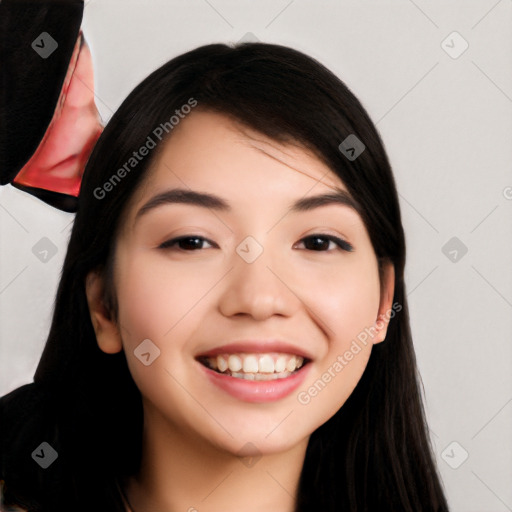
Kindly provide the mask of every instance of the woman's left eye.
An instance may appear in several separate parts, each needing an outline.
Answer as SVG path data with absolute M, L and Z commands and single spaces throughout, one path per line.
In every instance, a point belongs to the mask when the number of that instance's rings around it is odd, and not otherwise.
M 313 242 L 308 244 L 306 242 L 305 246 L 309 245 L 309 248 L 313 247 L 312 251 L 319 252 L 332 252 L 328 250 L 330 242 L 334 244 L 340 249 L 349 252 L 353 252 L 353 247 L 351 244 L 340 238 L 332 235 L 314 234 L 309 236 L 302 239 L 301 242 L 308 241 Z

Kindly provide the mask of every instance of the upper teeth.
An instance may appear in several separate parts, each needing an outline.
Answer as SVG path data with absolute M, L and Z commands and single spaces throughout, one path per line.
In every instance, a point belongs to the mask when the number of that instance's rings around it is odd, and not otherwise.
M 229 370 L 233 372 L 256 373 L 273 373 L 292 372 L 299 368 L 304 364 L 304 357 L 294 355 L 273 353 L 257 354 L 247 354 L 241 353 L 239 354 L 225 354 L 207 358 L 208 365 L 212 368 L 221 372 L 225 372 Z

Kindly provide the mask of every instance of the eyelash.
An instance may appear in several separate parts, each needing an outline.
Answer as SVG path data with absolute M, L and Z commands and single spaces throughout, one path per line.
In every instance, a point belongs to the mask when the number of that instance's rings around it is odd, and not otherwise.
M 344 240 L 335 236 L 318 233 L 317 234 L 310 235 L 300 240 L 300 242 L 311 239 L 325 239 L 333 242 L 337 245 L 339 249 L 348 252 L 352 252 L 354 249 L 352 245 Z M 177 244 L 181 241 L 193 239 L 205 241 L 213 245 L 217 245 L 205 238 L 200 236 L 192 235 L 187 235 L 177 238 L 168 240 L 164 242 L 157 247 L 160 249 L 171 249 Z M 192 250 L 183 250 L 183 252 L 195 252 L 196 248 Z M 326 249 L 326 251 L 311 251 L 314 252 L 333 252 Z

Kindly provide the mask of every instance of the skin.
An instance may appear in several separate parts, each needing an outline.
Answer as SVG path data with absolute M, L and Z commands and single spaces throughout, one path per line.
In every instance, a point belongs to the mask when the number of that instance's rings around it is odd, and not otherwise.
M 139 188 L 128 206 L 116 247 L 115 286 L 119 307 L 118 323 L 113 321 L 101 301 L 103 282 L 100 274 L 92 271 L 86 279 L 86 293 L 99 347 L 108 354 L 125 350 L 129 369 L 143 397 L 144 417 L 143 458 L 140 472 L 126 484 L 126 492 L 135 512 L 146 510 L 215 512 L 240 510 L 241 503 L 245 512 L 268 510 L 292 511 L 309 436 L 341 407 L 356 386 L 366 366 L 373 344 L 385 340 L 394 289 L 394 268 L 386 263 L 380 283 L 377 259 L 362 219 L 352 208 L 334 204 L 301 213 L 287 213 L 290 203 L 305 196 L 331 192 L 333 187 L 347 189 L 338 177 L 310 151 L 293 144 L 282 145 L 218 113 L 195 110 L 179 123 L 153 165 L 145 185 Z M 306 349 L 313 359 L 306 379 L 296 392 L 270 404 L 241 401 L 212 385 L 198 369 L 194 355 L 234 340 L 280 338 Z M 219 212 L 193 205 L 177 204 L 160 206 L 134 221 L 136 212 L 152 195 L 175 186 L 219 195 L 232 205 L 232 212 Z M 301 404 L 297 392 L 307 390 L 345 353 L 360 332 L 376 325 L 375 335 L 309 403 Z M 312 249 L 302 239 L 316 233 L 337 235 L 352 244 L 355 250 L 347 252 L 326 240 L 324 249 Z M 250 265 L 236 253 L 236 246 L 250 234 L 264 249 L 262 254 Z M 157 248 L 163 241 L 188 234 L 206 238 L 199 249 Z M 149 367 L 135 358 L 134 351 L 143 339 L 149 339 L 162 351 Z M 243 454 L 261 456 L 254 464 L 245 465 L 237 452 L 249 441 L 255 447 Z

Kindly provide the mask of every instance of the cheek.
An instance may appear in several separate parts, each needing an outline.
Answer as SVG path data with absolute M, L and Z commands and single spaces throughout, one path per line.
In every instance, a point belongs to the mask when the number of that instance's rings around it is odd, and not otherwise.
M 312 305 L 317 316 L 322 323 L 328 341 L 324 353 L 315 363 L 314 371 L 299 391 L 296 399 L 306 412 L 306 416 L 310 418 L 318 425 L 326 421 L 336 413 L 349 397 L 364 373 L 372 349 L 371 336 L 376 333 L 372 329 L 377 318 L 380 296 L 380 286 L 376 259 L 369 258 L 356 260 L 340 268 L 338 272 L 331 272 L 328 279 L 323 277 L 324 286 L 318 286 L 307 294 L 308 303 Z M 317 276 L 319 284 L 321 276 Z
M 127 328 L 123 336 L 124 341 L 136 342 L 146 338 L 153 339 L 157 342 L 164 344 L 171 338 L 176 338 L 176 331 L 181 325 L 191 321 L 197 313 L 197 306 L 214 282 L 209 283 L 208 276 L 192 271 L 188 272 L 177 265 L 172 265 L 163 258 L 156 258 L 145 252 L 133 253 L 119 266 L 120 270 L 117 287 L 119 308 L 119 318 L 122 325 Z
M 310 269 L 306 272 L 293 269 L 289 277 L 295 284 L 295 289 L 300 290 L 300 297 L 310 312 L 311 317 L 315 319 L 329 341 L 329 345 L 341 349 L 350 340 L 366 328 L 371 327 L 377 318 L 380 299 L 380 287 L 376 260 L 370 257 L 360 258 L 338 262 L 334 265 Z
M 144 264 L 144 258 L 135 256 L 123 265 L 119 276 L 117 289 L 119 310 L 119 319 L 123 333 L 123 341 L 131 345 L 141 341 L 146 338 L 154 339 L 161 335 L 164 329 L 169 329 L 169 323 L 173 320 L 168 314 L 174 310 L 175 298 L 169 293 L 170 287 L 166 287 L 154 266 Z
M 172 372 L 178 381 L 185 379 L 185 369 L 190 366 L 189 356 L 190 350 L 187 344 L 194 339 L 194 334 L 201 325 L 201 319 L 206 313 L 207 301 L 203 300 L 218 279 L 218 273 L 197 272 L 197 265 L 174 265 L 164 257 L 156 257 L 154 252 L 132 248 L 129 253 L 120 254 L 118 267 L 119 273 L 116 279 L 120 322 L 123 345 L 130 371 L 140 390 L 148 394 L 154 394 L 154 389 L 160 386 L 172 393 L 168 388 L 170 384 L 167 370 Z M 156 347 L 155 352 L 158 356 L 150 366 L 144 366 L 136 356 L 140 351 L 139 346 L 148 338 Z
M 196 273 L 176 272 L 165 259 L 156 258 L 147 251 L 143 252 L 134 248 L 124 257 L 120 255 L 119 273 L 117 277 L 117 289 L 120 323 L 124 350 L 130 372 L 137 386 L 145 398 L 158 405 L 161 410 L 166 410 L 172 417 L 172 404 L 180 404 L 180 410 L 190 413 L 183 390 L 175 383 L 185 381 L 187 366 L 185 344 L 194 328 L 201 304 L 200 300 L 209 288 L 207 280 L 201 279 Z M 149 364 L 145 364 L 141 355 L 149 352 Z

